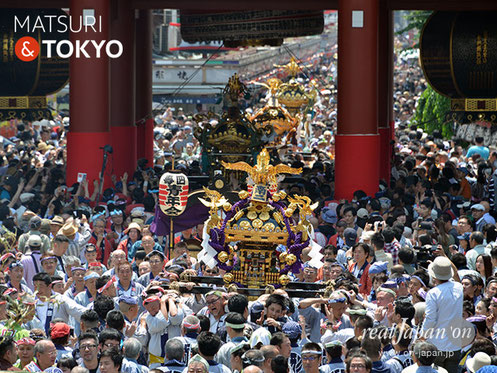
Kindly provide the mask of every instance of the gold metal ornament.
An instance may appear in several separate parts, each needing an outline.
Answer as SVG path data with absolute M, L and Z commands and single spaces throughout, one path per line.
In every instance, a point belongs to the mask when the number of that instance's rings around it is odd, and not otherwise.
M 234 278 L 233 274 L 229 273 L 226 273 L 223 277 L 223 282 L 224 280 L 225 284 L 229 284 L 233 282 Z
M 214 184 L 217 189 L 221 189 L 223 188 L 225 184 L 223 180 L 221 179 L 217 179 Z
M 287 257 L 288 254 L 284 252 L 282 253 L 280 253 L 279 258 L 280 263 L 286 263 Z
M 245 162 L 228 163 L 221 161 L 222 165 L 229 170 L 238 170 L 247 172 L 256 185 L 257 184 L 267 185 L 271 183 L 277 183 L 276 176 L 283 173 L 292 174 L 300 174 L 302 171 L 301 167 L 297 169 L 283 164 L 279 164 L 275 166 L 270 164 L 270 157 L 266 148 L 264 148 L 257 157 L 257 162 L 255 166 L 251 166 Z
M 222 263 L 226 263 L 229 258 L 229 254 L 223 251 L 220 253 L 219 253 L 217 257 L 220 262 Z
M 244 214 L 244 212 L 245 211 L 241 210 L 239 211 L 235 214 L 234 219 L 235 221 L 240 219 Z
M 272 223 L 266 223 L 265 225 L 264 223 L 263 229 L 267 231 L 267 232 L 271 232 L 275 230 L 275 225 Z
M 252 223 L 252 225 L 253 227 L 258 229 L 262 228 L 263 224 L 262 220 L 258 219 L 255 219 Z
M 223 207 L 224 211 L 227 212 L 231 210 L 232 206 L 229 202 L 228 202 L 224 204 Z
M 251 194 L 247 191 L 243 191 L 243 190 L 238 193 L 239 198 L 243 200 L 244 199 L 248 198 L 250 195 Z
M 293 214 L 295 210 L 290 204 L 290 208 L 289 206 L 285 211 L 285 216 L 289 218 L 292 217 Z
M 250 222 L 246 220 L 245 220 L 241 222 L 240 221 L 239 226 L 242 228 L 247 229 L 251 227 Z
M 259 216 L 260 219 L 264 221 L 265 221 L 269 220 L 270 216 L 268 212 L 267 211 L 263 211 Z
M 287 286 L 290 281 L 290 277 L 287 275 L 281 275 L 279 278 L 279 283 L 283 286 Z
M 274 218 L 278 224 L 283 224 L 283 219 L 282 214 L 278 211 L 273 214 L 273 216 Z
M 287 254 L 286 261 L 288 265 L 293 265 L 297 260 L 296 256 L 293 254 L 289 254 L 288 256 Z

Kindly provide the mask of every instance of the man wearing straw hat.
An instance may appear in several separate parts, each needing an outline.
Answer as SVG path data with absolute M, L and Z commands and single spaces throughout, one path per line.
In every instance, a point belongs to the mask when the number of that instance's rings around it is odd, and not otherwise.
M 447 257 L 439 256 L 429 265 L 428 270 L 433 282 L 436 286 L 427 293 L 426 298 L 426 304 L 425 321 L 420 332 L 420 336 L 438 347 L 440 353 L 437 357 L 435 363 L 451 372 L 456 372 L 461 355 L 461 345 L 457 343 L 456 338 L 452 337 L 453 327 L 461 327 L 459 322 L 462 318 L 463 310 L 463 287 L 460 283 L 451 280 L 454 274 L 451 261 Z
M 75 256 L 81 259 L 83 263 L 87 263 L 83 253 L 83 249 L 84 245 L 88 242 L 91 237 L 91 230 L 85 226 L 85 230 L 84 234 L 79 233 L 78 228 L 72 221 L 63 225 L 59 233 L 65 236 L 69 239 L 69 245 L 65 255 L 70 255 Z

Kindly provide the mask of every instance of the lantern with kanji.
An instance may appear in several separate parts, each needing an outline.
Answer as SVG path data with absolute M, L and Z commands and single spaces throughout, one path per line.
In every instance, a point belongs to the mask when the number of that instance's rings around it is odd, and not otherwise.
M 161 210 L 165 215 L 173 217 L 181 215 L 184 211 L 187 205 L 189 186 L 188 179 L 186 175 L 179 173 L 171 173 L 169 172 L 162 175 L 159 184 L 159 205 Z

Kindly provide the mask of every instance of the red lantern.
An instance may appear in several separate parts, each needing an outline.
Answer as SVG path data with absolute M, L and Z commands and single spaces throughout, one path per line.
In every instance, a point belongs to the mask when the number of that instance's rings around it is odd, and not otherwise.
M 189 186 L 188 179 L 186 175 L 179 173 L 169 173 L 169 172 L 162 175 L 159 184 L 159 206 L 163 213 L 168 216 L 180 216 L 184 211 L 187 205 Z

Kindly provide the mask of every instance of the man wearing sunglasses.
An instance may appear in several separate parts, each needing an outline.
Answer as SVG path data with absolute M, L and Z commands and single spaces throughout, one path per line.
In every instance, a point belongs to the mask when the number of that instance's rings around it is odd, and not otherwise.
M 301 355 L 303 364 L 304 372 L 307 373 L 319 373 L 319 368 L 321 364 L 322 354 L 322 349 L 317 343 L 311 342 L 305 344 L 302 349 Z

